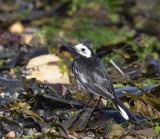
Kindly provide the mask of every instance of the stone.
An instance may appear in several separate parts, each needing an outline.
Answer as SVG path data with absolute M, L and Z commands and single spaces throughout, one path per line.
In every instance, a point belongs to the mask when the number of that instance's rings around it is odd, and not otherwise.
M 53 54 L 45 54 L 47 55 L 43 55 L 35 57 L 30 60 L 26 66 L 27 69 L 29 69 L 31 74 L 26 76 L 26 78 L 37 78 L 35 79 L 39 80 L 43 82 L 47 82 L 46 81 L 50 83 L 59 83 L 68 84 L 70 83 L 69 76 L 67 71 L 63 73 L 62 74 L 59 68 L 59 64 L 61 60 L 59 57 Z
M 32 34 L 28 34 L 24 33 L 22 36 L 21 41 L 26 44 L 31 46 L 35 46 L 39 47 L 46 46 L 47 42 L 46 44 L 46 40 L 42 35 Z
M 24 30 L 24 29 L 23 25 L 19 22 L 15 22 L 17 23 L 12 24 L 9 29 L 9 31 L 13 33 L 22 34 Z

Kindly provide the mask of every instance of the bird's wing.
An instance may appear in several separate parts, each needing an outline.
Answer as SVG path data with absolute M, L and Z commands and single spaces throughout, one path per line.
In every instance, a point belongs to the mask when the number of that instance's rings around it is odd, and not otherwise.
M 78 64 L 75 63 L 73 67 L 73 72 L 75 76 L 75 78 L 81 86 L 83 88 L 88 92 L 90 93 L 94 93 L 98 95 L 107 97 L 112 98 L 114 98 L 114 90 L 111 82 L 105 70 L 104 71 L 104 67 L 102 68 L 101 66 L 103 65 L 99 65 L 100 63 L 96 66 L 93 67 L 89 69 L 89 68 L 84 69 L 81 71 L 82 68 L 80 68 L 79 69 Z

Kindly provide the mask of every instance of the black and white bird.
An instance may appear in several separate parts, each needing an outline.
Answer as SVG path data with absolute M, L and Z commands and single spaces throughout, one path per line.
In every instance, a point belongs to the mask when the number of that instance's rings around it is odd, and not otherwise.
M 102 97 L 107 97 L 112 100 L 116 107 L 119 111 L 123 118 L 128 121 L 137 121 L 136 117 L 132 114 L 132 112 L 123 105 L 118 99 L 115 94 L 115 93 L 112 82 L 107 73 L 104 65 L 98 57 L 96 57 L 96 56 L 90 46 L 89 46 L 85 44 L 79 44 L 73 47 L 69 46 L 68 47 L 68 48 L 70 51 L 75 57 L 75 58 L 72 64 L 72 71 L 75 78 L 78 83 L 86 92 L 98 95 Z

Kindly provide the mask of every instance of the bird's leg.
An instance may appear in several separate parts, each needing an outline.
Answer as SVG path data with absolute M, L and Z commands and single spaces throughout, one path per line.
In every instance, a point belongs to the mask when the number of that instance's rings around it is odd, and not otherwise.
M 85 104 L 88 105 L 93 98 L 93 94 L 91 93 L 89 93 L 90 97 L 89 101 Z
M 107 102 L 105 106 L 106 108 L 109 104 L 109 101 L 107 99 Z
M 94 95 L 92 93 L 88 93 L 90 94 L 90 98 L 88 102 L 85 104 L 88 105 L 90 103 L 93 98 Z M 97 104 L 95 108 L 96 109 L 98 109 L 99 104 L 102 98 L 102 96 L 100 96 Z
M 97 104 L 95 108 L 96 109 L 98 109 L 98 106 L 102 98 L 102 96 L 100 96 Z

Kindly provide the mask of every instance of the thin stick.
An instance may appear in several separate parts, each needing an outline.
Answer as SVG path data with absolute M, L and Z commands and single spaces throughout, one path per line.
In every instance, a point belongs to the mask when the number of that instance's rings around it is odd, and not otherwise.
M 122 74 L 122 76 L 127 77 L 125 74 L 117 65 L 113 60 L 110 60 L 110 63 L 117 69 L 120 74 Z

